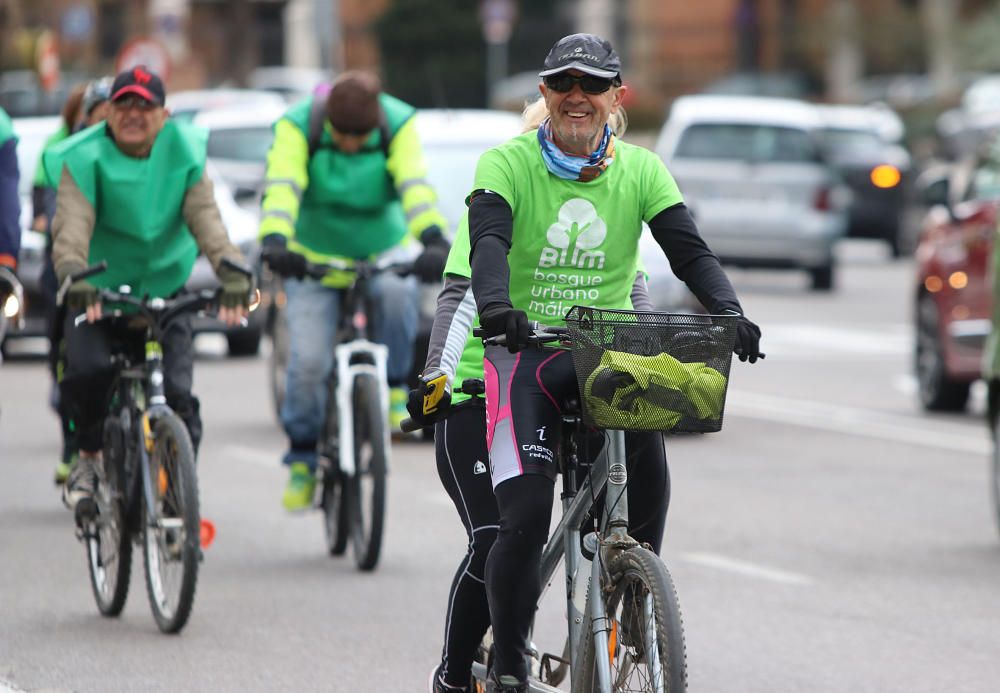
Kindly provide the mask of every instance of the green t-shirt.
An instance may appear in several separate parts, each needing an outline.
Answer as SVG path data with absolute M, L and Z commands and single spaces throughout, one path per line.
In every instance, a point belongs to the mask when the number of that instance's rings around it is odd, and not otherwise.
M 501 195 L 512 208 L 514 221 L 512 244 L 508 259 L 510 270 L 510 297 L 514 307 L 525 311 L 529 319 L 551 324 L 562 319 L 574 304 L 614 309 L 627 308 L 639 257 L 639 240 L 644 221 L 648 222 L 660 212 L 683 201 L 677 185 L 657 155 L 643 148 L 616 140 L 614 160 L 598 178 L 586 183 L 561 179 L 549 173 L 542 158 L 536 133 L 532 130 L 482 154 L 477 167 L 473 190 L 485 189 Z
M 667 208 L 683 201 L 678 187 L 660 160 L 646 149 L 615 141 L 615 160 L 598 179 L 585 183 L 563 180 L 549 173 L 542 159 L 534 130 L 484 154 L 477 170 L 475 189 L 488 189 L 501 194 L 514 210 L 514 239 L 509 257 L 511 297 L 514 306 L 526 311 L 530 319 L 549 324 L 560 322 L 570 308 L 576 304 L 629 309 L 636 273 L 643 268 L 637 247 L 643 224 Z M 483 341 L 470 335 L 455 372 L 453 402 L 461 402 L 469 397 L 457 391 L 465 378 L 483 378 Z M 470 277 L 468 214 L 460 220 L 444 274 Z M 621 243 L 606 243 L 608 228 L 620 229 Z M 515 177 L 514 169 L 525 173 Z M 579 212 L 590 215 L 581 220 Z

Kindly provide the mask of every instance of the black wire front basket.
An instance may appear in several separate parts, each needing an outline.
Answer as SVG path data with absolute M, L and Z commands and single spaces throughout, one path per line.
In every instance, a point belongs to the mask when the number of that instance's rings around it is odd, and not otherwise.
M 733 350 L 736 340 L 737 316 L 697 315 L 608 310 L 576 306 L 565 316 L 572 343 L 572 353 L 580 390 L 584 421 L 590 425 L 611 430 L 660 431 L 668 433 L 715 432 L 721 429 Z

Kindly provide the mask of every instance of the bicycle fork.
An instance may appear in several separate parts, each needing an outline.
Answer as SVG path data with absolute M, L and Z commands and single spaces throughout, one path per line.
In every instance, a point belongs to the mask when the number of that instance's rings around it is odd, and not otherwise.
M 337 380 L 335 393 L 339 423 L 339 466 L 346 476 L 352 477 L 356 474 L 354 448 L 354 415 L 352 396 L 355 378 L 364 374 L 373 376 L 378 384 L 379 409 L 384 420 L 388 421 L 389 391 L 387 381 L 387 368 L 388 348 L 384 345 L 361 339 L 339 344 L 334 348 L 336 363 Z M 384 450 L 389 451 L 389 437 L 388 424 L 382 427 Z M 388 472 L 388 454 L 386 464 Z

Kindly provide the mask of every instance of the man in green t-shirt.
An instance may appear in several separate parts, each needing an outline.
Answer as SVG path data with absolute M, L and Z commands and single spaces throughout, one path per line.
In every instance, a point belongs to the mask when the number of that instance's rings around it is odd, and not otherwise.
M 573 34 L 555 43 L 545 60 L 540 88 L 548 116 L 537 128 L 488 151 L 480 158 L 469 203 L 471 287 L 482 327 L 487 335 L 506 335 L 507 347 L 486 346 L 484 358 L 486 389 L 486 436 L 500 528 L 484 570 L 494 641 L 494 661 L 487 683 L 487 691 L 527 691 L 527 638 L 540 591 L 539 577 L 541 552 L 547 538 L 553 498 L 562 403 L 580 394 L 571 358 L 566 350 L 525 349 L 532 319 L 545 323 L 559 322 L 574 304 L 614 309 L 628 308 L 638 257 L 639 238 L 645 222 L 677 273 L 710 312 L 738 315 L 736 354 L 752 363 L 759 358 L 760 329 L 745 317 L 735 293 L 718 260 L 701 238 L 667 169 L 654 153 L 618 140 L 608 121 L 621 110 L 626 88 L 622 85 L 620 60 L 608 41 L 590 34 Z
M 169 119 L 164 105 L 165 90 L 159 77 L 141 66 L 119 73 L 112 86 L 109 119 L 70 137 L 45 154 L 44 163 L 49 180 L 58 181 L 55 216 L 52 225 L 54 266 L 60 285 L 89 265 L 107 260 L 108 270 L 98 275 L 71 283 L 66 294 L 65 369 L 60 391 L 78 431 L 79 458 L 64 486 L 63 500 L 79 514 L 92 511 L 96 469 L 101 459 L 103 422 L 114 374 L 110 357 L 113 339 L 135 339 L 141 348 L 143 332 L 130 330 L 127 321 L 103 320 L 98 287 L 130 286 L 133 294 L 168 298 L 183 290 L 199 251 L 207 256 L 224 287 L 218 317 L 229 325 L 238 325 L 246 313 L 250 283 L 245 274 L 225 267 L 222 260 L 244 261 L 238 249 L 230 242 L 215 201 L 212 184 L 205 172 L 207 132 Z M 174 321 L 162 336 L 166 401 L 186 423 L 196 450 L 202 433 L 198 399 L 191 393 L 193 364 L 192 325 L 190 316 Z M 83 311 L 87 319 L 77 327 L 74 319 Z
M 0 107 L 0 265 L 6 266 L 12 271 L 16 270 L 21 238 L 20 221 L 20 205 L 18 189 L 19 173 L 16 151 L 17 141 L 11 120 L 5 111 Z

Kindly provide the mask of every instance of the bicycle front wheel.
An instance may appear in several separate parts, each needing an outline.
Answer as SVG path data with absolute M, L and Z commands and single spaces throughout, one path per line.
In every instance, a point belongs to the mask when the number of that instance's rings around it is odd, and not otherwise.
M 363 374 L 355 377 L 352 396 L 354 420 L 354 451 L 355 475 L 343 478 L 351 520 L 351 538 L 356 565 L 362 570 L 372 570 L 378 562 L 382 540 L 385 508 L 386 474 L 386 424 L 379 397 L 379 383 L 374 376 Z
M 153 614 L 159 629 L 166 633 L 177 633 L 187 622 L 193 605 L 200 555 L 200 524 L 198 490 L 193 448 L 187 428 L 179 417 L 172 412 L 155 420 L 154 443 L 150 459 L 150 471 L 153 488 L 154 508 L 144 507 L 143 542 L 147 590 Z
M 610 626 L 608 651 L 595 654 L 594 637 L 585 638 L 580 669 L 587 678 L 580 687 L 574 686 L 574 690 L 601 691 L 597 677 L 597 656 L 608 658 L 611 675 L 611 690 L 616 693 L 635 692 L 677 693 L 686 690 L 686 656 L 681 616 L 675 589 L 667 568 L 656 554 L 644 548 L 637 547 L 626 551 L 616 558 L 608 568 L 613 587 L 606 605 Z

